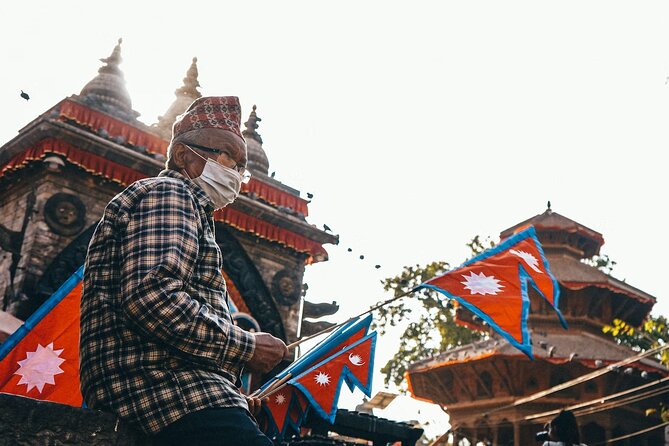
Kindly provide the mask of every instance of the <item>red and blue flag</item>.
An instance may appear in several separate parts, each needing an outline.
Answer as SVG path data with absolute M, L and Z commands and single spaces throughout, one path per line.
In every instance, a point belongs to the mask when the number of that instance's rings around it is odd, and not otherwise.
M 366 336 L 372 321 L 372 314 L 352 319 L 333 331 L 324 339 L 262 386 L 260 391 L 263 391 L 276 380 L 280 380 L 290 373 L 292 376 L 296 376 L 316 364 L 326 359 Z
M 491 327 L 509 341 L 513 345 L 533 359 L 527 322 L 530 305 L 528 291 L 529 284 L 547 301 L 556 312 L 562 324 L 566 329 L 566 322 L 558 309 L 559 286 L 557 281 L 550 271 L 548 262 L 536 235 L 534 228 L 530 227 L 504 240 L 498 245 L 478 255 L 457 268 L 423 283 L 416 288 L 431 288 L 458 302 L 488 323 Z
M 308 402 L 304 396 L 292 385 L 287 385 L 264 400 L 262 405 L 263 414 L 261 426 L 266 435 L 271 438 L 286 438 L 292 435 L 298 435 L 302 424 L 307 414 Z
M 362 390 L 367 396 L 371 396 L 372 379 L 376 338 L 376 331 L 368 335 L 288 381 L 293 385 L 308 399 L 310 405 L 318 414 L 333 424 L 336 415 L 338 399 L 343 382 L 347 382 L 350 388 L 356 387 Z
M 81 407 L 83 399 L 79 387 L 79 308 L 82 287 L 83 267 L 80 267 L 36 312 L 31 315 L 19 329 L 6 339 L 0 347 L 0 392 L 7 393 Z
M 278 380 L 284 378 L 289 374 L 293 377 L 297 376 L 316 365 L 327 360 L 362 339 L 367 335 L 372 319 L 372 314 L 362 317 L 354 318 L 333 331 L 323 340 L 261 387 L 261 392 Z M 263 401 L 263 408 L 265 423 L 263 431 L 270 437 L 284 438 L 288 433 L 298 434 L 302 423 L 305 419 L 309 403 L 303 394 L 291 385 L 286 385 L 282 390 L 272 394 L 269 398 Z M 352 388 L 351 381 L 347 381 L 348 386 Z

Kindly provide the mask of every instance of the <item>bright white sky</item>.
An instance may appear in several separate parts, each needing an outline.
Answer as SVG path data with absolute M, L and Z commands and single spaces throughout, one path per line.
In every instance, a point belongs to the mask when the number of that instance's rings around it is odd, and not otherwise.
M 669 286 L 664 268 L 669 247 L 666 230 L 668 178 L 663 154 L 669 146 L 669 5 L 665 2 L 574 1 L 552 2 L 477 1 L 473 2 L 314 1 L 194 2 L 119 1 L 102 5 L 84 1 L 0 2 L 0 100 L 1 108 L 0 143 L 10 140 L 21 127 L 65 97 L 79 92 L 102 64 L 97 59 L 108 56 L 120 36 L 124 39 L 122 67 L 133 102 L 143 121 L 150 124 L 169 107 L 193 56 L 197 57 L 203 95 L 239 95 L 246 116 L 257 103 L 264 146 L 277 179 L 304 192 L 313 192 L 309 221 L 319 226 L 326 222 L 340 237 L 340 246 L 328 248 L 330 261 L 307 268 L 308 298 L 314 301 L 338 300 L 342 319 L 385 297 L 378 280 L 399 273 L 402 266 L 442 259 L 458 265 L 468 254 L 465 243 L 477 234 L 497 237 L 501 230 L 545 210 L 547 199 L 555 211 L 602 233 L 607 241 L 602 251 L 618 263 L 612 274 L 659 298 L 655 313 L 669 314 Z M 382 339 L 377 361 L 384 364 L 396 344 L 394 339 Z M 33 97 L 28 103 L 19 97 L 21 88 Z

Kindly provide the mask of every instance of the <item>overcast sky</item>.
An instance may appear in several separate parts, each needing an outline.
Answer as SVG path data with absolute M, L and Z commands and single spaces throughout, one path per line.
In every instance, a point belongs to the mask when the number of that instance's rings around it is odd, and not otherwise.
M 338 300 L 342 319 L 385 297 L 378 281 L 400 272 L 403 265 L 445 260 L 458 265 L 467 255 L 465 244 L 476 234 L 497 238 L 500 231 L 545 210 L 548 199 L 555 211 L 602 233 L 606 241 L 602 251 L 617 262 L 613 275 L 659 298 L 655 313 L 669 314 L 669 283 L 666 279 L 668 163 L 664 152 L 669 145 L 669 4 L 665 2 L 568 1 L 556 2 L 473 1 L 469 2 L 315 1 L 193 2 L 38 2 L 26 0 L 0 3 L 0 142 L 8 141 L 20 128 L 65 97 L 80 92 L 122 36 L 122 68 L 133 103 L 145 123 L 152 123 L 169 107 L 194 55 L 198 60 L 203 95 L 239 95 L 246 116 L 256 103 L 264 145 L 277 180 L 314 195 L 308 222 L 321 226 L 324 222 L 340 235 L 340 246 L 329 246 L 330 261 L 307 268 L 308 298 L 314 301 Z M 382 364 L 391 353 L 394 341 L 385 339 L 377 360 Z M 19 97 L 21 88 L 33 97 L 28 103 Z

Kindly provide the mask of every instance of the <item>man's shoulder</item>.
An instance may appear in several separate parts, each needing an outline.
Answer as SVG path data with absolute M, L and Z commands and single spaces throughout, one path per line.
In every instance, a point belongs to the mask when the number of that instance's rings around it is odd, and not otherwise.
M 141 193 L 147 193 L 154 190 L 166 190 L 185 191 L 189 191 L 189 189 L 184 181 L 178 178 L 167 176 L 158 176 L 141 179 L 135 182 L 131 185 L 127 189 Z
M 166 176 L 159 176 L 141 179 L 136 181 L 114 197 L 108 204 L 108 209 L 113 209 L 115 213 L 123 214 L 131 211 L 148 196 L 158 194 L 164 194 L 169 197 L 171 202 L 188 202 L 192 203 L 196 201 L 192 191 L 182 179 Z

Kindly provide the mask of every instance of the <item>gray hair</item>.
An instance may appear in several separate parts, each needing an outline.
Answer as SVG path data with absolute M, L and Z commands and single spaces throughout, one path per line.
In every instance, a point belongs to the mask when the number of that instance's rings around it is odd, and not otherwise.
M 167 149 L 167 158 L 165 164 L 166 168 L 171 168 L 172 164 L 172 160 L 173 148 L 175 144 L 180 144 L 185 143 L 194 139 L 197 140 L 202 132 L 202 129 L 195 129 L 178 135 L 171 140 L 169 145 Z

